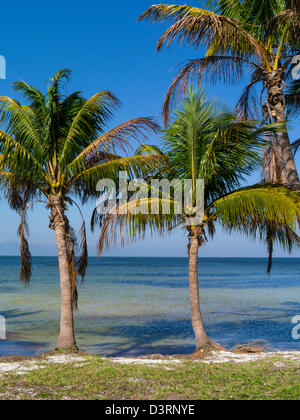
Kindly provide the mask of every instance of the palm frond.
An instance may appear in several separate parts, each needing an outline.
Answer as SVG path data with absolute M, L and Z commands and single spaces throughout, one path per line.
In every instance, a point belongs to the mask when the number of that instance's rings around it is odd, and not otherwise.
M 27 221 L 26 212 L 28 207 L 27 205 L 23 211 L 21 223 L 18 229 L 18 234 L 20 238 L 21 265 L 20 278 L 25 284 L 29 284 L 31 278 L 32 272 L 32 257 L 29 248 L 29 244 L 27 239 L 26 234 L 29 235 L 29 230 Z
M 83 220 L 82 226 L 80 230 L 80 237 L 79 242 L 80 240 L 80 245 L 81 253 L 76 265 L 76 274 L 81 276 L 82 282 L 85 280 L 87 265 L 88 267 L 88 249 L 87 244 L 86 227 L 85 223 Z
M 225 83 L 229 82 L 234 83 L 241 80 L 247 67 L 250 68 L 257 68 L 256 64 L 239 57 L 221 56 L 208 56 L 201 59 L 189 60 L 182 68 L 168 90 L 163 107 L 163 115 L 165 124 L 168 121 L 170 108 L 177 104 L 179 99 L 185 96 L 188 86 L 196 79 L 200 88 L 204 76 L 213 83 L 217 83 L 221 80 Z
M 300 80 L 294 80 L 290 85 L 286 93 L 285 94 L 286 103 L 287 107 L 287 117 L 290 118 L 294 116 L 296 116 L 297 117 L 300 111 Z
M 59 157 L 59 161 L 61 165 L 65 165 L 73 161 L 78 154 L 82 152 L 82 150 L 89 145 L 91 136 L 96 134 L 97 131 L 102 131 L 104 125 L 112 116 L 113 112 L 120 104 L 119 100 L 109 91 L 104 91 L 97 94 L 84 103 L 75 118 L 66 137 L 63 148 Z
M 77 281 L 76 268 L 75 255 L 75 251 L 77 240 L 75 233 L 73 229 L 70 225 L 68 218 L 64 214 L 64 218 L 66 229 L 66 243 L 68 258 L 69 269 L 71 278 L 72 286 L 72 302 L 73 310 L 78 310 L 78 296 Z
M 299 150 L 300 146 L 300 139 L 296 140 L 294 143 L 293 141 L 292 148 L 295 155 Z
M 287 9 L 279 13 L 271 19 L 265 31 L 265 39 L 268 40 L 273 37 L 278 38 L 278 34 L 281 34 L 284 29 L 285 35 L 284 44 L 280 47 L 283 49 L 293 50 L 295 51 L 299 50 L 299 42 L 300 20 L 300 15 L 293 10 Z
M 129 139 L 137 140 L 141 138 L 145 139 L 150 132 L 155 133 L 159 131 L 159 125 L 151 118 L 138 118 L 126 122 L 114 128 L 97 139 L 88 145 L 68 166 L 69 169 L 78 174 L 97 164 L 101 164 L 107 160 L 107 156 L 117 152 L 117 148 L 124 152 L 127 152 L 130 147 Z
M 151 154 L 149 155 L 140 155 L 125 157 L 121 157 L 107 161 L 108 162 L 101 163 L 83 171 L 78 176 L 74 181 L 74 186 L 79 185 L 82 192 L 89 191 L 89 194 L 93 196 L 96 192 L 96 185 L 100 179 L 111 179 L 117 181 L 119 173 L 120 171 L 127 172 L 128 176 L 132 178 L 139 178 L 142 173 L 145 173 L 146 167 L 148 171 L 159 165 L 164 164 L 164 160 L 160 156 Z
M 6 129 L 8 134 L 12 136 L 17 137 L 20 143 L 25 146 L 30 150 L 32 150 L 39 157 L 42 153 L 42 142 L 36 129 L 34 125 L 21 105 L 17 102 L 8 97 L 1 96 L 0 99 L 0 122 L 6 125 Z
M 92 222 L 98 224 L 101 229 L 101 233 L 97 245 L 98 255 L 101 256 L 104 249 L 108 249 L 110 246 L 119 244 L 124 247 L 126 241 L 130 242 L 144 239 L 147 230 L 152 234 L 157 234 L 162 235 L 165 231 L 169 231 L 185 221 L 182 216 L 173 214 L 153 214 L 152 210 L 154 206 L 161 209 L 165 201 L 166 202 L 174 205 L 174 201 L 169 198 L 159 198 L 155 199 L 151 198 L 144 198 L 136 200 L 131 200 L 129 203 L 118 205 L 107 214 L 96 214 L 98 209 L 95 209 Z
M 248 233 L 260 224 L 279 225 L 287 226 L 291 231 L 296 231 L 299 226 L 300 216 L 300 198 L 298 194 L 290 190 L 286 187 L 262 184 L 242 189 L 217 200 L 210 207 L 216 212 L 218 219 L 226 229 L 240 231 Z
M 255 89 L 257 84 L 264 81 L 264 74 L 263 69 L 257 68 L 253 74 L 250 82 L 245 88 L 238 102 L 235 110 L 237 115 L 239 119 L 244 120 L 258 120 L 261 110 L 260 111 L 259 100 Z
M 268 64 L 266 53 L 263 46 L 253 36 L 240 26 L 237 21 L 226 16 L 219 15 L 208 10 L 188 6 L 166 5 L 153 5 L 142 15 L 140 19 L 148 18 L 153 22 L 164 22 L 167 20 L 174 23 L 163 34 L 157 44 L 157 49 L 160 51 L 164 44 L 170 45 L 177 39 L 181 44 L 185 42 L 186 44 L 197 48 L 201 45 L 203 47 L 210 48 L 213 43 L 218 45 L 218 49 L 224 53 L 227 52 L 234 56 L 243 56 L 253 54 L 260 57 Z
M 6 166 L 11 172 L 24 178 L 32 178 L 33 174 L 42 176 L 45 171 L 39 160 L 38 160 L 30 149 L 29 145 L 24 142 L 19 141 L 19 136 L 17 139 L 11 136 L 7 133 L 1 130 L 0 131 L 0 138 L 1 148 L 3 156 Z M 23 163 L 21 166 L 19 163 L 21 160 Z

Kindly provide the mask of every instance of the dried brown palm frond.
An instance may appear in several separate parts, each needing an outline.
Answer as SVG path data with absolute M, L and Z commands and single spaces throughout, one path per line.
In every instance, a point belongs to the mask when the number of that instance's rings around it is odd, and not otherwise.
M 32 273 L 32 257 L 29 249 L 29 245 L 25 232 L 26 229 L 28 232 L 27 220 L 26 222 L 26 217 L 24 216 L 18 230 L 18 234 L 20 238 L 21 263 L 20 278 L 20 280 L 24 282 L 25 284 L 29 284 Z
M 27 219 L 27 211 L 29 207 L 37 203 L 47 204 L 46 202 L 40 200 L 29 203 L 25 206 L 23 208 L 21 219 L 21 223 L 18 229 L 18 234 L 20 238 L 21 265 L 20 276 L 20 280 L 24 282 L 25 284 L 29 284 L 31 278 L 32 270 L 32 257 L 29 248 L 28 239 L 26 238 L 30 235 Z
M 80 275 L 82 280 L 82 282 L 84 282 L 86 273 L 86 271 L 88 264 L 88 250 L 87 245 L 86 228 L 85 221 L 83 221 L 82 226 L 80 230 L 80 235 L 79 242 L 81 251 L 80 256 L 77 262 L 76 267 L 76 275 Z
M 68 218 L 65 215 L 63 216 L 66 230 L 66 244 L 68 256 L 68 261 L 72 284 L 72 305 L 74 310 L 78 310 L 78 299 L 77 280 L 75 264 L 75 251 L 77 240 L 74 230 L 70 225 Z
M 70 204 L 76 206 L 79 212 L 80 216 L 82 220 L 82 224 L 79 233 L 79 239 L 75 234 L 75 233 L 72 229 L 72 233 L 74 249 L 79 247 L 80 255 L 78 258 L 75 258 L 75 265 L 76 269 L 75 271 L 76 277 L 81 275 L 81 281 L 84 282 L 87 268 L 88 264 L 88 249 L 87 245 L 86 226 L 84 217 L 81 209 L 79 205 L 75 201 L 68 197 L 67 196 L 66 201 Z
M 124 247 L 126 239 L 129 243 L 134 241 L 144 239 L 146 232 L 155 233 L 163 235 L 164 231 L 171 231 L 173 227 L 183 223 L 184 219 L 182 215 L 168 214 L 156 213 L 153 209 L 157 210 L 162 207 L 165 203 L 172 205 L 176 204 L 171 198 L 142 198 L 140 199 L 133 199 L 128 203 L 118 205 L 108 214 L 93 214 L 93 223 L 97 223 L 101 229 L 101 233 L 97 245 L 98 255 L 101 256 L 104 249 L 119 244 Z M 142 209 L 141 214 L 137 209 Z
M 285 97 L 287 108 L 287 117 L 290 118 L 294 116 L 298 117 L 300 110 L 300 79 L 293 81 L 290 85 L 285 95 Z M 292 72 L 293 68 L 291 68 Z
M 228 17 L 219 15 L 213 12 L 207 10 L 194 7 L 173 5 L 154 5 L 147 10 L 140 18 L 140 20 L 145 18 L 149 19 L 153 22 L 159 21 L 160 22 L 169 21 L 174 23 L 164 33 L 156 46 L 159 51 L 165 44 L 170 45 L 177 37 L 180 43 L 184 42 L 195 47 L 202 46 L 210 46 L 212 41 L 220 40 L 226 50 L 231 43 L 231 48 L 241 51 L 242 47 L 244 51 L 254 51 L 258 54 L 261 54 L 261 49 L 259 43 L 239 25 L 237 21 Z
M 246 63 L 245 60 L 238 57 L 222 56 L 209 56 L 201 59 L 190 60 L 184 64 L 179 73 L 172 83 L 167 93 L 163 108 L 163 112 L 164 122 L 166 123 L 169 117 L 170 109 L 173 104 L 175 105 L 181 97 L 184 97 L 191 82 L 196 79 L 198 81 L 199 89 L 201 89 L 202 78 L 204 78 L 211 81 L 212 83 L 216 83 L 221 80 L 225 83 L 234 82 L 238 82 L 243 77 L 246 66 L 247 63 L 250 68 L 257 67 L 254 63 L 250 62 Z
M 239 100 L 235 110 L 237 115 L 240 120 L 258 120 L 261 111 L 260 108 L 259 99 L 255 88 L 257 84 L 264 81 L 264 73 L 261 68 L 257 68 L 253 74 L 250 82 L 245 88 Z
M 263 353 L 268 351 L 268 347 L 264 345 L 260 344 L 263 341 L 257 340 L 246 344 L 240 345 L 235 346 L 231 351 L 231 352 L 236 353 Z
M 294 41 L 295 45 L 298 43 L 299 46 L 300 15 L 293 10 L 289 9 L 281 12 L 272 19 L 269 23 L 266 29 L 265 39 L 267 43 L 268 39 L 277 34 L 280 29 L 281 31 L 284 26 L 286 33 L 286 38 L 289 38 L 289 41 Z
M 293 152 L 296 154 L 298 151 L 300 147 L 300 139 L 299 139 L 295 141 L 292 145 Z

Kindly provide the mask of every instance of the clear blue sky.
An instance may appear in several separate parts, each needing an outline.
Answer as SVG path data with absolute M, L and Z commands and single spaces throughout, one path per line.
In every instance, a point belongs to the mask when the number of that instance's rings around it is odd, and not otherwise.
M 72 80 L 68 87 L 68 92 L 81 90 L 87 98 L 101 90 L 111 90 L 122 102 L 122 107 L 111 124 L 116 124 L 135 117 L 153 116 L 160 120 L 161 108 L 164 96 L 175 74 L 175 67 L 186 59 L 200 56 L 200 51 L 175 46 L 158 54 L 155 50 L 155 43 L 162 30 L 161 26 L 153 25 L 148 22 L 137 23 L 136 18 L 153 2 L 144 0 L 104 2 L 92 0 L 81 6 L 79 2 L 53 0 L 51 3 L 38 1 L 16 2 L 3 2 L 1 9 L 1 35 L 0 54 L 5 56 L 7 61 L 7 80 L 0 80 L 0 89 L 1 95 L 17 96 L 11 91 L 11 83 L 15 80 L 24 80 L 43 89 L 47 80 L 58 68 L 67 67 L 73 70 Z M 186 256 L 186 237 L 180 230 L 163 239 L 150 237 L 138 244 L 111 250 L 107 255 L 138 256 Z M 240 257 L 255 256 L 262 257 L 266 254 L 264 246 L 239 236 L 228 236 L 219 229 L 214 241 L 201 250 L 200 255 L 208 257 Z M 55 255 L 55 242 L 53 234 L 48 228 L 48 214 L 42 207 L 37 207 L 30 215 L 32 252 L 36 255 Z M 18 241 L 16 232 L 19 220 L 2 199 L 1 203 L 0 254 L 13 255 L 18 254 Z M 243 86 L 225 87 L 221 84 L 217 86 L 204 85 L 205 89 L 210 96 L 220 99 L 234 107 Z M 89 234 L 90 254 L 95 254 L 96 235 Z M 78 229 L 80 219 L 73 210 L 70 214 L 71 223 Z M 87 221 L 90 217 L 92 206 L 85 206 L 84 211 Z M 260 173 L 252 175 L 249 184 L 259 181 Z M 298 126 L 295 122 L 292 135 L 296 139 Z M 157 143 L 159 138 L 151 138 L 148 142 Z M 276 256 L 286 256 L 278 249 Z M 198 5 L 197 0 L 188 3 Z M 293 256 L 300 255 L 298 250 Z

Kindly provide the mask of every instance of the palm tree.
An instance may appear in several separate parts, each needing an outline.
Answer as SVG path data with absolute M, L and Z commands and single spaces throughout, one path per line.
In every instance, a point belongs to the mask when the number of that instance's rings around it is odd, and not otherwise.
M 163 175 L 170 181 L 176 180 L 171 194 L 167 195 L 151 182 L 152 175 L 148 179 L 149 196 L 133 198 L 127 203 L 120 204 L 106 215 L 94 217 L 93 224 L 99 223 L 102 229 L 98 244 L 99 254 L 118 239 L 117 233 L 120 232 L 122 245 L 126 236 L 131 240 L 143 238 L 147 230 L 160 233 L 171 230 L 182 225 L 188 234 L 189 276 L 189 285 L 192 323 L 196 339 L 196 348 L 201 349 L 217 345 L 211 341 L 205 330 L 200 307 L 198 275 L 198 251 L 215 232 L 215 224 L 220 223 L 226 230 L 243 232 L 252 236 L 261 233 L 261 227 L 268 223 L 277 227 L 287 227 L 294 231 L 299 222 L 300 211 L 298 195 L 284 187 L 262 184 L 240 189 L 242 180 L 256 167 L 260 165 L 260 149 L 265 143 L 262 136 L 272 128 L 257 129 L 254 122 L 241 122 L 233 115 L 218 111 L 215 105 L 209 102 L 204 95 L 190 92 L 181 109 L 177 111 L 175 120 L 165 130 L 163 140 L 163 153 L 153 146 L 144 146 L 140 152 L 147 153 L 151 152 L 160 156 L 164 153 L 171 169 Z M 200 220 L 195 219 L 201 204 L 196 197 L 200 186 L 198 179 L 204 180 L 204 208 Z M 182 202 L 176 192 L 190 179 L 190 200 Z M 171 212 L 162 210 L 167 202 Z M 141 213 L 136 209 L 149 209 Z M 151 193 L 160 191 L 158 196 Z
M 170 22 L 171 26 L 164 32 L 157 44 L 159 52 L 165 44 L 170 45 L 176 40 L 196 48 L 206 48 L 205 57 L 188 61 L 183 67 L 169 88 L 163 108 L 164 120 L 167 121 L 172 101 L 180 91 L 185 94 L 190 79 L 196 75 L 200 83 L 205 74 L 210 81 L 215 82 L 221 80 L 232 82 L 239 80 L 248 72 L 252 72 L 251 82 L 246 88 L 239 102 L 238 107 L 240 117 L 246 119 L 251 118 L 251 106 L 256 112 L 259 99 L 253 96 L 253 90 L 259 83 L 263 85 L 261 99 L 266 90 L 265 104 L 260 104 L 266 108 L 270 122 L 282 123 L 283 127 L 277 134 L 277 141 L 280 146 L 285 169 L 285 175 L 289 185 L 298 187 L 299 183 L 299 178 L 285 124 L 288 114 L 287 105 L 291 99 L 285 95 L 284 87 L 291 74 L 294 58 L 300 51 L 299 43 L 300 17 L 294 7 L 281 0 L 267 0 L 263 2 L 254 2 L 250 0 L 210 0 L 206 9 L 182 5 L 152 5 L 139 19 L 149 19 L 154 22 Z
M 27 229 L 26 210 L 32 205 L 38 202 L 44 203 L 49 211 L 49 228 L 55 232 L 59 266 L 61 297 L 61 311 L 60 332 L 57 345 L 57 349 L 76 349 L 74 330 L 73 311 L 77 303 L 77 276 L 85 277 L 88 256 L 86 238 L 86 227 L 83 219 L 80 242 L 81 248 L 81 257 L 75 260 L 76 235 L 71 227 L 66 214 L 68 206 L 75 204 L 81 213 L 80 208 L 72 199 L 77 198 L 83 202 L 96 196 L 96 185 L 100 178 L 115 178 L 119 169 L 134 171 L 141 165 L 149 165 L 156 159 L 152 156 L 136 156 L 124 157 L 124 153 L 128 150 L 130 138 L 144 138 L 146 134 L 158 130 L 157 124 L 151 118 L 138 118 L 124 123 L 104 133 L 104 128 L 119 105 L 118 99 L 109 91 L 102 91 L 86 101 L 78 91 L 66 97 L 63 90 L 64 81 L 69 79 L 70 71 L 62 68 L 50 81 L 46 94 L 22 81 L 15 82 L 14 87 L 30 105 L 23 106 L 9 97 L 0 97 L 0 120 L 5 129 L 0 131 L 0 150 L 5 169 L 0 173 L 3 183 L 9 179 L 14 180 L 20 201 L 17 208 L 22 209 L 22 220 L 19 230 L 21 242 L 21 280 L 28 284 L 31 276 L 31 256 L 26 235 Z M 118 149 L 123 156 L 117 155 Z

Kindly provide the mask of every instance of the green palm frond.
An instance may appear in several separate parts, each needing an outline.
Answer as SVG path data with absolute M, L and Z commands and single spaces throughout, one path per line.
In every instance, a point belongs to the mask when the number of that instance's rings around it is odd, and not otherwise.
M 33 174 L 38 175 L 42 177 L 45 172 L 42 166 L 39 161 L 31 152 L 28 145 L 24 142 L 21 143 L 17 140 L 5 132 L 0 129 L 0 142 L 2 153 L 3 159 L 11 172 L 21 177 L 25 178 L 29 181 Z M 23 163 L 20 166 L 20 160 Z
M 222 112 L 202 94 L 198 94 L 190 90 L 184 104 L 176 113 L 175 119 L 164 132 L 162 150 L 145 145 L 140 148 L 141 153 L 149 151 L 161 157 L 164 152 L 173 172 L 163 174 L 164 178 L 170 181 L 176 179 L 182 184 L 187 180 L 204 178 L 205 190 L 204 222 L 199 227 L 203 240 L 209 236 L 213 237 L 215 230 L 215 223 L 219 222 L 226 230 L 236 230 L 253 236 L 258 232 L 262 233 L 267 224 L 273 229 L 276 240 L 281 243 L 286 239 L 283 232 L 289 232 L 291 237 L 299 226 L 300 218 L 299 195 L 284 187 L 262 184 L 238 190 L 243 176 L 250 173 L 260 162 L 260 148 L 266 144 L 263 138 L 267 132 L 272 133 L 274 126 L 269 126 L 257 128 L 257 123 L 249 121 L 243 122 L 237 120 L 235 116 Z M 124 246 L 126 240 L 143 238 L 147 230 L 158 233 L 175 228 L 190 221 L 190 210 L 181 205 L 181 210 L 178 214 L 178 197 L 172 189 L 167 195 L 161 190 L 155 191 L 150 179 L 148 185 L 148 197 L 136 200 L 132 199 L 128 204 L 118 205 L 107 214 L 98 214 L 95 209 L 92 225 L 99 224 L 102 230 L 97 249 L 101 254 L 103 249 L 118 241 Z M 144 211 L 135 213 L 128 211 L 131 207 L 134 209 L 143 207 Z M 164 212 L 166 204 L 171 212 Z
M 91 136 L 96 134 L 98 131 L 102 131 L 105 124 L 112 116 L 113 112 L 119 105 L 118 99 L 110 92 L 105 91 L 97 94 L 83 104 L 77 115 L 74 119 L 65 140 L 63 148 L 59 157 L 59 162 L 63 165 L 67 164 L 73 161 L 79 153 L 81 153 L 83 149 L 89 145 Z
M 19 212 L 24 210 L 28 202 L 45 197 L 47 206 L 55 215 L 51 215 L 50 228 L 55 229 L 54 220 L 58 213 L 63 219 L 66 231 L 65 241 L 72 278 L 73 303 L 75 304 L 77 296 L 76 275 L 85 276 L 87 261 L 86 227 L 83 220 L 81 232 L 80 249 L 81 255 L 77 261 L 75 255 L 76 238 L 64 213 L 73 202 L 69 197 L 78 197 L 84 202 L 95 198 L 97 194 L 96 185 L 101 178 L 117 180 L 119 170 L 127 170 L 128 174 L 132 177 L 152 171 L 159 166 L 161 158 L 152 153 L 148 155 L 128 156 L 131 141 L 144 140 L 150 133 L 158 131 L 159 127 L 151 118 L 139 118 L 126 122 L 104 134 L 106 124 L 120 104 L 117 98 L 109 91 L 104 91 L 94 95 L 90 100 L 85 100 L 80 92 L 75 92 L 68 96 L 65 95 L 65 82 L 69 80 L 70 73 L 69 69 L 61 69 L 50 79 L 46 95 L 38 89 L 22 81 L 13 83 L 15 90 L 21 93 L 26 103 L 22 105 L 7 97 L 0 98 L 0 121 L 5 127 L 6 131 L 0 129 L 0 181 L 10 205 Z M 26 235 L 26 224 L 23 218 L 19 232 L 21 241 L 21 279 L 28 283 L 31 275 L 31 258 Z M 120 150 L 123 155 L 116 154 Z
M 256 122 L 240 121 L 233 115 L 219 109 L 202 94 L 198 95 L 191 91 L 180 110 L 176 112 L 176 120 L 166 128 L 163 140 L 163 150 L 167 155 L 178 178 L 186 177 L 190 179 L 205 179 L 206 196 L 211 199 L 217 195 L 222 195 L 240 186 L 245 176 L 250 174 L 253 169 L 259 166 L 261 161 L 260 154 L 261 147 L 265 144 L 263 136 L 269 133 L 275 128 L 268 126 L 258 129 Z
M 211 204 L 211 208 L 217 215 L 218 219 L 222 224 L 222 226 L 230 230 L 235 230 L 247 233 L 251 232 L 253 228 L 261 224 L 280 225 L 288 226 L 292 231 L 296 231 L 299 227 L 300 217 L 300 198 L 298 194 L 285 187 L 264 184 L 255 186 L 244 188 L 217 200 Z
M 207 7 L 211 8 L 217 13 L 231 18 L 236 20 L 259 39 L 263 40 L 265 32 L 265 24 L 271 22 L 273 18 L 286 9 L 286 5 L 285 0 L 267 0 L 257 1 L 247 0 L 243 1 L 237 0 L 207 0 Z
M 282 41 L 281 49 L 286 50 L 284 49 L 292 47 L 292 50 L 296 50 L 299 45 L 300 16 L 292 10 L 283 10 L 271 19 L 265 31 L 265 38 L 268 40 L 277 38 L 277 43 L 281 38 L 281 34 L 285 35 Z
M 3 97 L 3 95 L 0 99 L 0 122 L 6 126 L 6 131 L 12 136 L 16 137 L 20 143 L 32 150 L 38 155 L 42 155 L 42 142 L 36 129 L 32 121 L 28 115 L 18 102 L 15 101 L 8 97 Z
M 72 171 L 77 174 L 87 170 L 92 166 L 94 162 L 101 164 L 103 155 L 106 156 L 109 154 L 115 154 L 119 148 L 125 154 L 130 148 L 130 140 L 133 139 L 135 140 L 144 138 L 145 139 L 150 132 L 158 132 L 159 128 L 158 124 L 151 118 L 137 118 L 126 122 L 119 125 L 92 142 L 68 165 L 67 169 Z
M 127 157 L 120 157 L 100 163 L 81 172 L 73 181 L 74 187 L 80 191 L 84 196 L 88 195 L 91 197 L 97 194 L 96 186 L 99 180 L 108 178 L 117 182 L 118 178 L 120 172 L 126 172 L 130 178 L 134 179 L 142 177 L 144 173 L 164 165 L 164 161 L 161 156 L 151 154 L 149 155 L 139 155 Z

